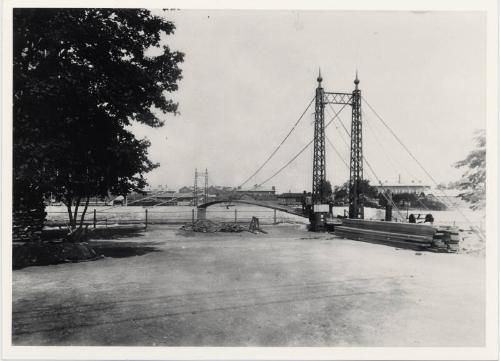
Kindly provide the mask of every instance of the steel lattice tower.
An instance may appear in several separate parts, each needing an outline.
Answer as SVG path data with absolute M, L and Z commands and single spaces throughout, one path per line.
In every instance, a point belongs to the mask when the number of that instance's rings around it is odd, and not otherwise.
M 204 179 L 204 203 L 207 203 L 208 201 L 208 169 L 205 170 Z
M 352 112 L 351 135 L 350 168 L 349 193 L 349 218 L 357 218 L 364 219 L 364 201 L 362 191 L 360 188 L 363 180 L 363 160 L 362 137 L 362 126 L 361 103 L 361 92 L 358 88 L 359 81 L 357 73 L 356 71 L 355 85 L 355 89 L 352 94 Z
M 194 180 L 193 197 L 194 206 L 198 207 L 198 192 L 197 179 L 198 173 L 196 167 L 195 169 Z
M 324 110 L 326 105 L 352 105 L 351 141 L 350 158 L 349 193 L 349 218 L 364 218 L 364 203 L 362 186 L 363 176 L 362 124 L 361 107 L 361 92 L 358 88 L 359 81 L 357 71 L 354 83 L 356 88 L 352 93 L 336 92 L 325 92 L 321 85 L 322 79 L 320 71 L 317 81 L 319 86 L 316 88 L 314 143 L 313 174 L 313 190 L 312 194 L 314 204 L 323 203 L 326 201 L 323 191 L 323 185 L 326 180 L 325 136 Z
M 206 203 L 208 200 L 208 169 L 205 170 L 205 172 L 198 172 L 196 168 L 195 170 L 194 179 L 194 183 L 193 198 L 194 206 L 198 206 L 199 201 L 198 196 L 199 191 L 198 184 L 198 177 L 204 176 L 204 187 L 202 195 L 203 199 L 203 203 Z
M 325 146 L 325 134 L 324 130 L 325 126 L 324 121 L 324 91 L 321 85 L 322 79 L 320 70 L 317 80 L 318 82 L 318 87 L 316 88 L 315 105 L 314 139 L 313 169 L 312 194 L 313 204 L 319 204 L 324 202 L 323 185 L 326 180 L 326 169 Z

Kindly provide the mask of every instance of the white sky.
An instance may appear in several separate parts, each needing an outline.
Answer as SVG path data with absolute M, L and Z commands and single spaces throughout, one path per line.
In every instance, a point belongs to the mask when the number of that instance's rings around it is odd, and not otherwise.
M 138 137 L 147 137 L 151 140 L 150 157 L 161 167 L 147 175 L 151 186 L 164 185 L 174 188 L 192 184 L 195 166 L 201 171 L 208 167 L 211 184 L 237 186 L 256 170 L 283 138 L 314 96 L 318 67 L 321 67 L 325 91 L 352 91 L 355 71 L 358 67 L 362 94 L 437 180 L 446 182 L 458 179 L 461 173 L 450 165 L 464 157 L 473 146 L 472 139 L 474 130 L 486 127 L 486 15 L 479 12 L 351 12 L 327 11 L 205 11 L 184 10 L 164 13 L 177 27 L 176 33 L 165 40 L 172 49 L 184 52 L 183 77 L 179 84 L 179 91 L 171 95 L 179 104 L 180 116 L 165 115 L 166 125 L 158 130 L 136 125 L 132 128 Z M 364 106 L 364 154 L 381 180 L 395 182 L 401 173 L 402 181 L 420 180 L 428 184 L 432 183 L 382 125 L 368 108 Z M 296 130 L 272 160 L 248 185 L 260 183 L 287 162 L 313 137 L 313 108 L 311 108 Z M 312 149 L 308 149 L 291 165 L 266 185 L 275 185 L 278 192 L 310 190 L 312 174 Z M 335 184 L 341 184 L 348 179 L 348 170 L 327 143 L 327 177 Z M 342 139 L 344 131 L 337 122 L 338 130 L 332 124 L 327 130 L 327 136 L 348 162 L 348 150 Z M 347 106 L 341 113 L 342 122 L 350 129 L 351 108 Z M 365 166 L 365 178 L 374 179 Z M 327 109 L 326 120 L 332 117 Z

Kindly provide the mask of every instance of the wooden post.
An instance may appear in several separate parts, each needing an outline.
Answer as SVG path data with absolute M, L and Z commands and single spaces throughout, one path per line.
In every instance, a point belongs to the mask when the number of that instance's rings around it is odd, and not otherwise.
M 234 222 L 237 223 L 237 210 L 235 207 L 234 218 Z
M 274 224 L 277 224 L 277 212 L 275 208 L 274 213 Z
M 95 230 L 96 226 L 96 209 L 94 209 L 93 214 L 93 227 Z
M 194 226 L 195 218 L 195 211 L 193 207 L 192 212 L 192 222 Z
M 106 217 L 105 222 L 105 226 L 107 229 L 108 224 L 108 220 Z
M 145 212 L 145 228 L 147 228 L 148 222 L 148 210 L 146 207 Z

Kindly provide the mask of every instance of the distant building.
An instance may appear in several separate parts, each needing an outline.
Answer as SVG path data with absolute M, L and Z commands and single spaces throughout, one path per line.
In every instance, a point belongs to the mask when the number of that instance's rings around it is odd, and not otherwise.
M 119 205 L 123 205 L 121 206 L 127 205 L 127 198 L 121 195 L 120 195 L 116 197 L 111 201 L 111 203 L 113 206 Z
M 378 192 L 383 192 L 389 190 L 392 194 L 411 193 L 418 194 L 427 192 L 432 188 L 428 185 L 424 185 L 419 183 L 401 184 L 399 183 L 395 184 L 385 183 L 382 185 L 374 185 Z
M 301 205 L 302 203 L 303 193 L 299 193 L 290 192 L 277 195 L 278 200 L 279 204 L 286 205 Z
M 253 199 L 258 200 L 275 199 L 275 187 L 268 188 L 256 185 L 251 188 L 243 189 L 237 189 L 235 194 L 239 197 L 243 197 L 244 196 L 249 197 Z

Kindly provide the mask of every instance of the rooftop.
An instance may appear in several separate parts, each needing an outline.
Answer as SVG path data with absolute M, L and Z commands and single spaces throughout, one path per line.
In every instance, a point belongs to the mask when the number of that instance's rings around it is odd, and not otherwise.
M 237 192 L 275 192 L 275 190 L 274 186 L 272 187 L 252 186 L 254 187 L 249 188 L 237 189 Z

